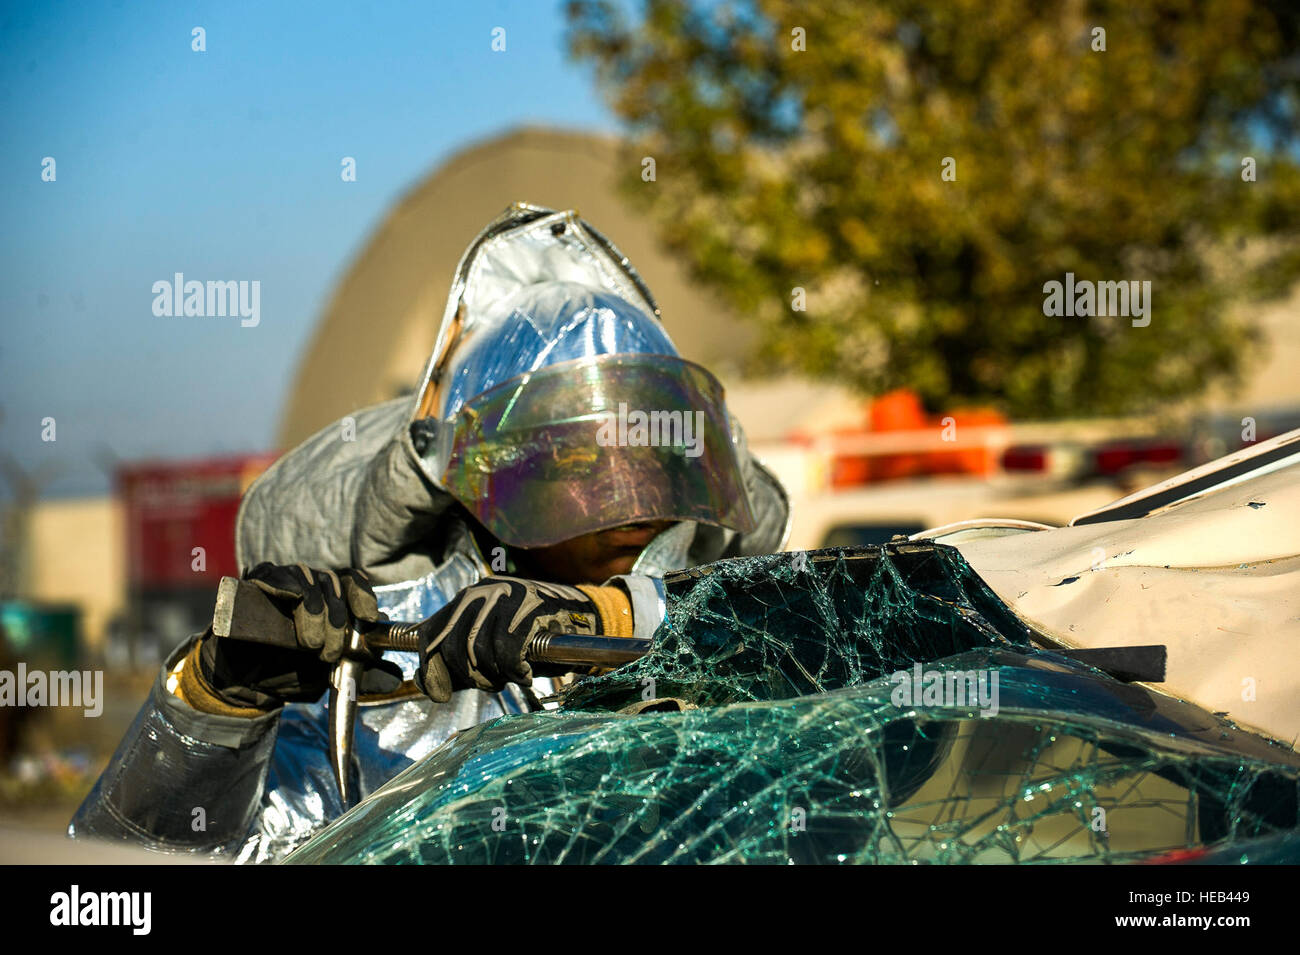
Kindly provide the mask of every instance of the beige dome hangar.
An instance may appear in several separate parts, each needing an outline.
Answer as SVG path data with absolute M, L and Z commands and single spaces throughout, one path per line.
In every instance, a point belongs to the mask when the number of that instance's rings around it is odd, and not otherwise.
M 455 155 L 396 203 L 337 286 L 301 359 L 275 441 L 280 448 L 292 447 L 313 432 L 356 409 L 413 390 L 432 349 L 453 273 L 468 242 L 512 201 L 523 201 L 559 209 L 573 208 L 615 243 L 639 270 L 658 301 L 665 326 L 684 357 L 708 366 L 727 383 L 734 377 L 735 357 L 751 334 L 716 298 L 691 282 L 684 267 L 659 246 L 649 222 L 616 189 L 620 161 L 625 161 L 618 138 L 526 127 L 469 147 Z

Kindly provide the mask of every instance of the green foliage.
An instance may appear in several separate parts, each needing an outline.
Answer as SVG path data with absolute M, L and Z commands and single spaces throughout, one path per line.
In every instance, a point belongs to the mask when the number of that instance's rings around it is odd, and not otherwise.
M 1258 338 L 1233 305 L 1286 291 L 1300 275 L 1300 134 L 1297 130 L 1300 15 L 1288 5 L 1228 0 L 1060 0 L 859 0 L 704 2 L 649 0 L 635 23 L 606 0 L 570 2 L 570 53 L 594 65 L 611 104 L 632 130 L 626 190 L 652 214 L 668 244 L 762 332 L 753 368 L 788 368 L 850 384 L 868 394 L 910 385 L 933 406 L 987 401 L 1023 417 L 1133 412 L 1194 394 L 1213 381 L 1235 381 L 1247 365 Z M 1048 317 L 1043 285 L 1069 273 L 1083 281 L 1151 281 L 1151 324 L 1136 328 L 1124 317 Z M 642 181 L 641 156 L 656 158 L 656 181 Z M 791 308 L 795 287 L 806 289 L 807 311 Z M 1255 182 L 1242 181 L 1245 156 L 1256 161 Z M 945 156 L 955 160 L 955 181 L 941 178 Z M 1098 50 L 1094 27 L 1105 29 L 1105 51 Z

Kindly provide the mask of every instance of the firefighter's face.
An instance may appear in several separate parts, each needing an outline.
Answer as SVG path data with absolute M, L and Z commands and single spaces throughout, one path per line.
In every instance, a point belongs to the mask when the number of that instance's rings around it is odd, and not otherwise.
M 638 557 L 651 540 L 671 525 L 671 520 L 626 525 L 588 534 L 546 547 L 517 551 L 516 562 L 522 575 L 563 584 L 600 584 L 614 576 L 629 573 Z

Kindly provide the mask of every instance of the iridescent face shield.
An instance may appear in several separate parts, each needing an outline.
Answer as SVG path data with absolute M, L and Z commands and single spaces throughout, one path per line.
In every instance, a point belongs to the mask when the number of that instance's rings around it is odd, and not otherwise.
M 590 533 L 636 522 L 668 520 L 711 523 L 746 533 L 754 530 L 754 521 L 738 465 L 720 383 L 705 369 L 675 357 L 643 354 L 610 354 L 564 362 L 516 377 L 467 401 L 442 433 L 443 486 L 503 543 L 524 548 L 547 546 Z

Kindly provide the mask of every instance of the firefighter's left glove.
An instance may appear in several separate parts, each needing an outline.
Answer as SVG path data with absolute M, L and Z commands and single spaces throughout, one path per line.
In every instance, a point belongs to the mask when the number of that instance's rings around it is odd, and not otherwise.
M 297 650 L 238 640 L 205 637 L 199 652 L 200 674 L 221 700 L 232 705 L 268 709 L 285 702 L 315 702 L 328 690 L 332 668 L 343 655 L 354 621 L 363 625 L 382 619 L 374 593 L 365 574 L 359 570 L 326 571 L 303 566 L 262 563 L 244 575 L 294 618 Z M 364 650 L 366 669 L 358 691 L 363 694 L 391 692 L 401 684 L 400 668 Z
M 494 692 L 503 689 L 507 683 L 529 684 L 534 677 L 525 653 L 529 640 L 541 632 L 596 634 L 607 633 L 598 605 L 580 588 L 509 577 L 489 577 L 462 590 L 452 601 L 420 626 L 419 637 L 420 666 L 417 683 L 430 698 L 441 703 L 449 701 L 453 691 L 474 688 Z

